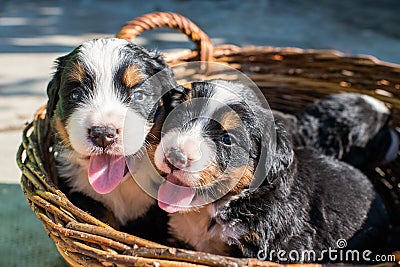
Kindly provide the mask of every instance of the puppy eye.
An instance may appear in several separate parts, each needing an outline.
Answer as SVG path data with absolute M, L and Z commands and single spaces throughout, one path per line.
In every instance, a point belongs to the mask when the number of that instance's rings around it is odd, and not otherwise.
M 144 91 L 140 90 L 138 90 L 134 92 L 132 96 L 133 100 L 140 101 L 144 99 L 145 97 Z
M 82 96 L 83 94 L 81 90 L 74 90 L 71 94 L 70 96 L 72 100 L 79 100 Z
M 225 133 L 225 134 L 221 136 L 221 141 L 220 139 L 221 143 L 222 143 L 227 146 L 231 146 L 232 145 L 233 137 L 231 134 L 227 133 Z

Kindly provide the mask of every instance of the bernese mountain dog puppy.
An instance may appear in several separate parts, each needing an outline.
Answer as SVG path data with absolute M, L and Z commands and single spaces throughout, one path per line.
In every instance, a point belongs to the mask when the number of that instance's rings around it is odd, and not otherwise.
M 329 248 L 337 248 L 337 240 L 346 239 L 349 248 L 367 248 L 373 251 L 386 241 L 388 224 L 387 213 L 379 197 L 366 177 L 357 169 L 345 163 L 324 155 L 312 148 L 295 148 L 283 122 L 279 119 L 274 121 L 270 111 L 260 102 L 253 91 L 242 85 L 220 80 L 193 82 L 187 101 L 175 109 L 165 121 L 161 141 L 155 150 L 154 161 L 158 169 L 167 177 L 158 190 L 158 205 L 169 213 L 169 231 L 174 238 L 199 251 L 235 256 L 258 257 L 261 250 L 268 260 L 279 261 L 276 251 L 311 250 L 317 253 Z
M 148 50 L 125 40 L 113 38 L 102 38 L 85 42 L 65 56 L 58 58 L 56 71 L 47 89 L 49 99 L 47 113 L 55 134 L 56 168 L 60 183 L 79 207 L 101 218 L 104 209 L 110 209 L 116 220 L 114 227 L 125 225 L 129 221 L 142 217 L 155 204 L 155 200 L 140 188 L 131 175 L 142 177 L 159 176 L 145 156 L 146 145 L 159 141 L 159 132 L 163 119 L 183 93 L 184 89 L 176 84 L 173 74 L 158 52 Z M 94 204 L 91 200 L 99 201 Z
M 353 93 L 343 93 L 339 94 L 331 94 L 315 102 L 293 116 L 285 114 L 287 125 L 292 124 L 291 131 L 296 146 L 312 146 L 325 155 L 334 157 L 344 161 L 362 170 L 374 168 L 377 166 L 384 165 L 396 159 L 399 149 L 399 143 L 398 136 L 394 129 L 390 126 L 391 116 L 390 112 L 384 103 L 372 97 L 365 95 Z

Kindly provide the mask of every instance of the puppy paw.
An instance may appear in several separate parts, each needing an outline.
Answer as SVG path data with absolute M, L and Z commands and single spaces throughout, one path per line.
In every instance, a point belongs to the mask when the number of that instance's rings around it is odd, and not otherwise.
M 251 211 L 247 209 L 247 205 L 243 202 L 241 197 L 235 196 L 216 211 L 215 219 L 218 224 L 222 226 L 222 234 L 225 240 L 230 244 L 238 243 L 243 237 L 251 232 L 251 222 L 254 216 Z M 245 196 L 245 191 L 240 194 Z

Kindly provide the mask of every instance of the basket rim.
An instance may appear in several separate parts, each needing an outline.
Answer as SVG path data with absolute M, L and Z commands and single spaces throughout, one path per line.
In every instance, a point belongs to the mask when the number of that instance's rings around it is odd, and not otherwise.
M 124 39 L 129 41 L 133 41 L 138 36 L 144 32 L 159 28 L 169 28 L 177 30 L 186 35 L 191 42 L 195 43 L 196 47 L 192 50 L 188 49 L 179 49 L 182 51 L 191 51 L 200 54 L 200 59 L 206 61 L 212 61 L 215 59 L 213 55 L 214 49 L 222 49 L 227 48 L 233 51 L 238 50 L 246 50 L 248 49 L 256 51 L 259 49 L 275 50 L 282 53 L 298 53 L 331 54 L 338 57 L 364 59 L 368 60 L 378 65 L 383 65 L 394 68 L 400 68 L 400 63 L 396 63 L 379 59 L 379 58 L 372 55 L 364 54 L 360 54 L 346 53 L 342 51 L 334 49 L 308 49 L 293 47 L 282 47 L 263 45 L 250 45 L 240 46 L 232 44 L 224 44 L 216 46 L 213 45 L 210 37 L 200 28 L 196 24 L 186 17 L 178 13 L 172 12 L 152 12 L 137 17 L 129 21 L 122 26 L 116 35 L 116 38 Z M 167 52 L 166 54 L 175 53 L 173 52 Z

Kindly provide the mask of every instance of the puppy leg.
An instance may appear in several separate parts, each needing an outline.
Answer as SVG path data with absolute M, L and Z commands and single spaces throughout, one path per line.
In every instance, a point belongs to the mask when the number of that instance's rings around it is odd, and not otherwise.
M 304 218 L 309 203 L 299 203 L 295 200 L 284 201 L 282 196 L 274 196 L 269 187 L 265 186 L 254 191 L 248 189 L 244 190 L 218 209 L 215 219 L 217 223 L 222 226 L 221 238 L 230 245 L 238 247 L 244 257 L 260 257 L 259 253 L 268 253 L 273 249 L 288 249 L 288 247 L 299 249 L 310 249 L 313 245 L 310 238 L 302 235 L 307 232 L 314 236 L 316 231 L 309 226 Z M 271 255 L 272 259 L 268 256 L 267 260 L 272 260 L 277 261 L 278 259 Z M 295 214 L 296 218 L 289 218 L 287 214 Z M 277 205 L 274 203 L 281 203 Z
M 72 203 L 78 207 L 91 215 L 97 219 L 105 223 L 118 230 L 120 226 L 116 219 L 111 211 L 106 208 L 102 203 L 95 200 L 81 193 L 77 192 L 72 192 L 68 197 Z

